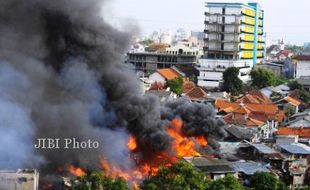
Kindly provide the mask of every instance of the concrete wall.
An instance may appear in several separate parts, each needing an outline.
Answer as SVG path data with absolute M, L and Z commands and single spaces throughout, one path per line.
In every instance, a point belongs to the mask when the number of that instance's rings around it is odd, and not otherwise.
M 310 61 L 297 61 L 296 64 L 296 78 L 300 78 L 302 76 L 310 76 Z
M 149 80 L 153 83 L 154 82 L 158 82 L 165 83 L 165 78 L 157 72 L 154 73 L 149 76 Z
M 3 190 L 38 190 L 39 177 L 39 173 L 36 171 L 27 173 L 15 171 L 0 171 L 0 189 Z

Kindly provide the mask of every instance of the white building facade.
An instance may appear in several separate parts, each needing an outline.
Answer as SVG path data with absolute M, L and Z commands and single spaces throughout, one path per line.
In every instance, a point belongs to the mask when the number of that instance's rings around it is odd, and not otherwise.
M 215 88 L 220 86 L 223 81 L 223 72 L 230 67 L 238 67 L 240 70 L 240 79 L 245 82 L 249 81 L 250 79 L 249 75 L 253 65 L 262 61 L 264 57 L 265 43 L 263 28 L 263 23 L 264 13 L 256 2 L 247 4 L 239 3 L 207 3 L 206 6 L 207 10 L 205 14 L 205 36 L 204 59 L 199 61 L 200 65 L 199 64 L 200 75 L 198 79 L 198 86 Z
M 253 66 L 253 62 L 252 61 L 244 60 L 230 60 L 208 59 L 200 59 L 199 61 L 199 65 L 198 69 L 199 71 L 198 82 L 198 86 L 201 86 L 211 88 L 216 88 L 220 87 L 223 82 L 223 73 L 227 68 L 231 67 L 235 67 L 239 68 L 239 77 L 242 81 L 247 82 L 251 79 L 249 75 Z
M 293 56 L 293 61 L 295 65 L 295 78 L 300 79 L 302 77 L 309 77 L 310 75 L 310 55 L 298 55 L 294 57 Z

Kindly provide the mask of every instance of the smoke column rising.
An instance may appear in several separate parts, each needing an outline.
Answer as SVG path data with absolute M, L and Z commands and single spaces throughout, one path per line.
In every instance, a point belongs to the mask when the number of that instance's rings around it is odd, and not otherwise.
M 11 0 L 1 0 L 0 5 L 0 132 L 2 137 L 0 141 L 0 151 L 6 154 L 0 154 L 0 168 L 37 167 L 50 172 L 54 171 L 58 167 L 70 164 L 80 165 L 90 169 L 98 167 L 98 160 L 103 156 L 125 167 L 132 167 L 126 156 L 128 152 L 126 145 L 130 132 L 138 139 L 138 143 L 146 149 L 155 151 L 169 150 L 171 141 L 166 129 L 173 117 L 181 117 L 184 121 L 184 133 L 190 136 L 203 135 L 219 138 L 225 135 L 222 129 L 223 122 L 214 119 L 214 112 L 211 106 L 204 104 L 191 104 L 183 100 L 161 106 L 156 96 L 143 96 L 137 76 L 122 64 L 125 51 L 128 46 L 130 34 L 120 32 L 114 29 L 103 21 L 99 14 L 106 1 L 92 0 L 29 0 L 25 1 Z M 34 150 L 33 145 L 36 138 L 48 138 L 75 138 L 81 140 L 91 139 L 100 143 L 100 149 L 71 150 Z

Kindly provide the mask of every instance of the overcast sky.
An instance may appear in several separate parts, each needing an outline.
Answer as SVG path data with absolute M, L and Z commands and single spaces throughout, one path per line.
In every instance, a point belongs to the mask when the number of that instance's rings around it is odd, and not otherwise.
M 115 26 L 123 29 L 127 29 L 129 24 L 138 26 L 142 34 L 150 34 L 152 31 L 161 29 L 166 30 L 170 29 L 173 30 L 180 28 L 184 28 L 188 30 L 203 31 L 204 12 L 205 8 L 204 5 L 206 1 L 202 0 L 114 0 L 104 11 L 105 19 Z M 305 42 L 310 42 L 310 0 L 258 0 L 265 12 L 265 32 L 267 32 L 268 39 L 275 40 L 283 38 L 288 42 L 302 44 Z M 233 1 L 227 0 L 213 0 L 210 2 L 247 2 L 249 1 L 237 0 Z

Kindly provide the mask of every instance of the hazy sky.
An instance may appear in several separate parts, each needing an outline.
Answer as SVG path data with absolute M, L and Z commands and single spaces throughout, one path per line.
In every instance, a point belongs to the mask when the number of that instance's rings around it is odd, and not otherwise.
M 169 29 L 174 30 L 178 28 L 184 28 L 190 30 L 203 31 L 204 25 L 204 13 L 205 9 L 204 4 L 208 1 L 200 0 L 115 0 L 104 10 L 105 14 L 105 19 L 115 26 L 123 29 L 123 30 L 128 28 L 128 24 L 133 24 L 138 26 L 142 34 L 149 34 L 153 31 L 162 29 L 166 30 Z M 288 42 L 301 44 L 304 42 L 310 42 L 310 0 L 258 0 L 265 12 L 265 32 L 267 32 L 267 38 L 273 40 L 284 38 Z M 249 1 L 237 0 L 233 1 L 227 0 L 213 0 L 210 2 L 247 2 Z

